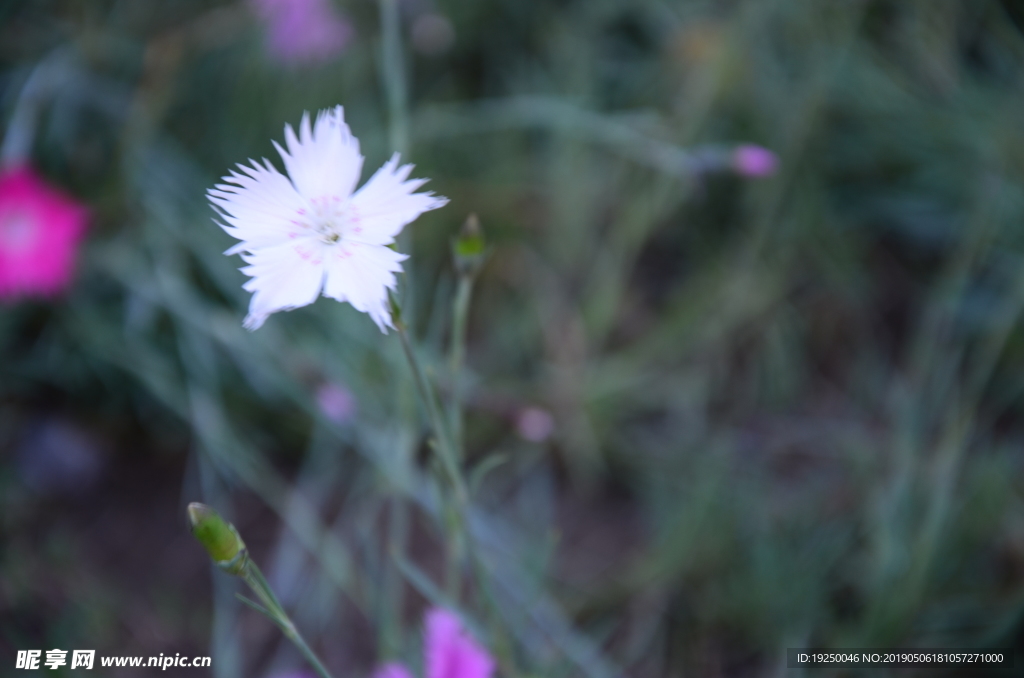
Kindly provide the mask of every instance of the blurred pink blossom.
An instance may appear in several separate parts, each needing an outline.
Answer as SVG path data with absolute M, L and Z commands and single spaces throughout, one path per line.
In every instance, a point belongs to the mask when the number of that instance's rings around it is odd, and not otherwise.
M 355 34 L 351 23 L 337 11 L 331 0 L 250 0 L 250 4 L 266 25 L 268 51 L 283 63 L 298 66 L 325 62 L 341 53 Z
M 425 615 L 425 678 L 490 678 L 494 672 L 495 662 L 488 652 L 475 641 L 463 627 L 457 615 L 450 611 L 442 608 L 433 608 Z M 389 663 L 380 667 L 375 673 L 373 678 L 412 678 L 412 674 L 403 665 L 396 663 Z
M 529 442 L 544 442 L 554 431 L 555 423 L 551 414 L 539 407 L 527 407 L 518 413 L 516 417 L 516 429 L 520 436 Z
M 26 165 L 0 170 L 0 299 L 12 300 L 32 296 L 52 296 L 66 289 L 70 283 L 79 242 L 84 234 L 87 218 L 86 208 L 47 183 Z
M 732 164 L 736 172 L 743 176 L 754 178 L 770 176 L 776 172 L 778 167 L 778 156 L 770 150 L 760 146 L 751 144 L 737 146 L 733 153 Z
M 413 678 L 412 674 L 408 671 L 404 665 L 396 662 L 390 662 L 379 667 L 373 675 L 373 678 Z
M 321 412 L 329 419 L 339 424 L 347 423 L 354 418 L 356 411 L 356 400 L 352 392 L 343 386 L 329 382 L 324 384 L 317 390 L 316 399 Z
M 489 678 L 494 671 L 494 660 L 464 629 L 458 617 L 451 611 L 441 608 L 434 608 L 426 614 L 426 678 Z

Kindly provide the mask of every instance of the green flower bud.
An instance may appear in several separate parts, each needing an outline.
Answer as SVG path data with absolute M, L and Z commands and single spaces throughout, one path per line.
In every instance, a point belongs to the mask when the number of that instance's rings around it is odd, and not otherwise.
M 210 507 L 200 503 L 190 503 L 187 510 L 192 528 L 192 534 L 202 544 L 216 564 L 222 569 L 230 574 L 237 575 L 241 574 L 245 567 L 247 559 L 246 547 L 234 526 L 226 521 Z
M 482 265 L 485 256 L 486 244 L 478 217 L 474 214 L 470 214 L 464 224 L 459 234 L 453 242 L 453 255 L 456 267 L 460 273 L 472 275 L 476 273 Z

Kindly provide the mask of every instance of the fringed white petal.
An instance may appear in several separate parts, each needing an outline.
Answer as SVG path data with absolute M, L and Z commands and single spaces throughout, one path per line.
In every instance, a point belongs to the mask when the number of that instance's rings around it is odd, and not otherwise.
M 252 278 L 242 287 L 253 293 L 248 314 L 243 325 L 250 330 L 258 329 L 271 313 L 297 308 L 312 303 L 317 297 L 322 289 L 324 277 L 324 245 L 315 238 L 306 238 L 298 241 L 261 249 L 242 257 L 249 265 L 240 270 Z
M 406 180 L 414 166 L 410 164 L 399 166 L 399 156 L 396 152 L 352 197 L 351 201 L 358 213 L 360 232 L 351 234 L 351 238 L 368 244 L 385 245 L 392 243 L 403 227 L 417 218 L 424 212 L 442 207 L 448 203 L 447 198 L 429 193 L 414 193 L 428 181 L 423 179 Z
M 290 178 L 298 192 L 310 199 L 326 196 L 337 196 L 344 199 L 351 195 L 360 177 L 364 159 L 360 152 L 358 140 L 353 136 L 344 120 L 343 106 L 319 112 L 315 124 L 311 126 L 309 114 L 305 113 L 299 127 L 298 136 L 289 124 L 285 126 L 285 136 L 287 151 L 275 142 L 274 143 L 283 160 Z
M 208 191 L 208 197 L 220 217 L 221 228 L 242 242 L 227 252 L 233 253 L 281 244 L 301 230 L 294 220 L 298 212 L 308 207 L 305 198 L 296 191 L 291 182 L 264 159 L 263 167 L 251 160 L 252 166 L 238 165 L 239 172 L 233 171 L 222 179 L 223 183 L 217 185 Z
M 408 257 L 385 247 L 352 242 L 334 249 L 326 262 L 326 276 L 324 294 L 340 301 L 346 301 L 358 310 L 369 314 L 383 333 L 389 327 L 393 328 L 387 294 L 388 290 L 396 288 L 397 282 L 394 274 L 403 271 L 400 262 Z

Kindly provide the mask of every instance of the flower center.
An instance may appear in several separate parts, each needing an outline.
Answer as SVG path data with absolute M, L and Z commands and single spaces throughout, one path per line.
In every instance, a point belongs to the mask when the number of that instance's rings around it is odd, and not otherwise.
M 298 218 L 291 223 L 307 231 L 311 231 L 317 235 L 324 244 L 334 245 L 342 242 L 346 236 L 362 232 L 361 217 L 357 208 L 350 201 L 342 199 L 336 196 L 322 196 L 309 201 L 310 209 L 298 209 Z M 297 233 L 291 234 L 294 238 Z
M 20 253 L 28 249 L 33 245 L 37 235 L 37 230 L 35 222 L 28 213 L 21 211 L 12 211 L 0 215 L 0 250 L 4 250 L 10 253 Z

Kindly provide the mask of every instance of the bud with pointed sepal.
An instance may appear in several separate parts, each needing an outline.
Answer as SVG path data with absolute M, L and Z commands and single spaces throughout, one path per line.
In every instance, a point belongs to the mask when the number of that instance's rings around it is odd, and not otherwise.
M 460 274 L 467 275 L 475 275 L 482 265 L 486 255 L 486 243 L 477 214 L 470 214 L 464 223 L 458 236 L 454 239 L 452 248 L 455 265 Z
M 245 545 L 234 526 L 225 520 L 212 508 L 200 503 L 190 503 L 187 509 L 192 529 L 192 533 L 207 551 L 219 568 L 232 575 L 240 575 L 244 572 L 248 559 Z

